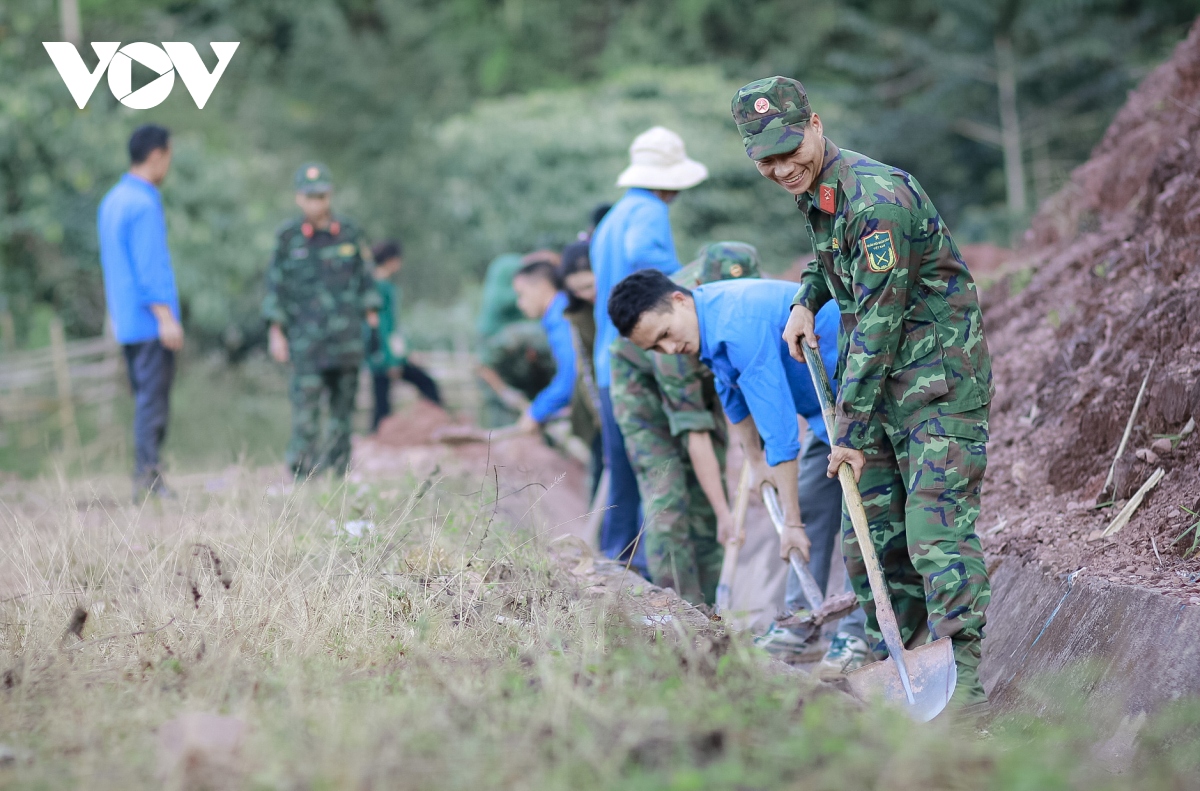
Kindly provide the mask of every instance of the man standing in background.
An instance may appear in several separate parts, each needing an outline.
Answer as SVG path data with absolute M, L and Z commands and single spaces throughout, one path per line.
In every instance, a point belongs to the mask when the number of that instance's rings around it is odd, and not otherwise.
M 170 390 L 175 372 L 175 354 L 183 347 L 184 335 L 180 320 L 179 298 L 167 243 L 166 221 L 159 189 L 171 166 L 170 132 L 155 124 L 138 127 L 129 140 L 130 168 L 104 198 L 98 210 L 98 235 L 107 306 L 116 340 L 122 345 L 135 403 L 133 497 L 136 504 L 150 496 L 173 497 L 162 476 L 160 450 L 168 426 Z
M 669 275 L 680 269 L 669 221 L 668 207 L 680 191 L 700 184 L 709 175 L 705 166 L 687 157 L 682 139 L 674 131 L 655 126 L 637 137 L 630 146 L 630 166 L 620 174 L 616 185 L 629 189 L 598 224 L 591 241 L 590 258 L 596 281 L 594 368 L 601 406 L 601 431 L 606 466 L 610 472 L 610 496 L 600 536 L 601 550 L 609 557 L 629 560 L 638 549 L 640 499 L 635 474 L 626 453 L 623 437 L 615 419 L 610 394 L 610 346 L 619 337 L 606 309 L 612 287 L 634 271 L 652 268 Z M 636 565 L 645 573 L 644 552 L 638 551 Z
M 303 215 L 288 222 L 279 230 L 276 250 L 266 276 L 266 293 L 261 312 L 269 324 L 269 351 L 276 362 L 293 364 L 289 391 L 292 413 L 292 433 L 287 452 L 287 462 L 297 481 L 328 468 L 344 476 L 349 462 L 351 425 L 360 368 L 364 355 L 362 321 L 377 329 L 380 298 L 370 270 L 371 254 L 360 232 L 347 221 L 334 217 L 331 208 L 332 180 L 327 168 L 317 162 L 303 165 L 295 175 L 296 202 Z M 322 439 L 320 417 L 322 394 L 328 393 L 328 423 Z

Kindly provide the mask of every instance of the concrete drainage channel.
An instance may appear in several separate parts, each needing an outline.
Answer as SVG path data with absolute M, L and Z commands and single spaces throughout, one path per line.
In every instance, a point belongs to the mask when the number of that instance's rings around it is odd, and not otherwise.
M 1117 772 L 1125 767 L 1144 718 L 1173 700 L 1200 696 L 1200 608 L 1152 590 L 1115 584 L 1078 573 L 1060 578 L 1048 576 L 1036 566 L 1006 557 L 992 571 L 993 597 L 989 607 L 981 677 L 997 712 L 1021 711 L 1038 716 L 1058 716 L 1081 711 L 1091 722 L 1113 722 L 1108 740 L 1097 746 L 1097 758 Z

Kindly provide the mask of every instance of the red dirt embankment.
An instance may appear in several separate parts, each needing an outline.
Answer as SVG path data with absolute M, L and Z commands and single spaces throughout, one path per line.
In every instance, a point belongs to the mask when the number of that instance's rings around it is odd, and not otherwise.
M 992 409 L 992 442 L 981 529 L 988 552 L 1038 561 L 1055 573 L 1085 568 L 1084 574 L 1168 591 L 1200 605 L 1200 552 L 1185 558 L 1196 531 L 1176 540 L 1200 518 L 1188 512 L 1200 512 L 1200 431 L 1180 439 L 1192 415 L 1200 416 L 1200 23 L 1167 62 L 1154 71 L 1130 97 L 1087 163 L 1076 170 L 1067 186 L 1041 209 L 1018 256 L 1030 270 L 1009 276 L 984 294 L 985 320 L 998 390 Z M 1095 538 L 1126 500 L 1160 467 L 1166 474 L 1126 527 L 1109 538 Z M 1101 492 L 1144 377 L 1150 369 L 1149 383 L 1125 451 L 1117 463 L 1111 492 Z M 1097 501 L 1115 500 L 1113 507 L 1095 508 Z

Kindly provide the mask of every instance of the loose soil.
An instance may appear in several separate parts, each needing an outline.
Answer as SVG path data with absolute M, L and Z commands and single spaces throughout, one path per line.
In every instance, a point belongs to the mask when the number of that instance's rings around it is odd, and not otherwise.
M 1200 605 L 1200 552 L 1187 557 L 1195 532 L 1180 538 L 1199 518 L 1189 512 L 1200 512 L 1200 437 L 1179 438 L 1192 415 L 1200 416 L 1200 273 L 1195 252 L 1200 241 L 1200 24 L 1167 62 L 1150 74 L 1119 113 L 1088 162 L 1076 170 L 1067 186 L 1043 206 L 1006 276 L 984 292 L 984 311 L 997 391 L 992 408 L 992 441 L 981 528 L 987 552 L 1035 561 L 1057 574 L 1083 569 L 1083 574 L 1165 591 Z M 1125 528 L 1108 539 L 1096 539 L 1124 502 L 1160 467 L 1166 474 Z M 1112 491 L 1101 492 L 1143 379 L 1152 365 L 1147 390 L 1126 449 L 1116 465 Z

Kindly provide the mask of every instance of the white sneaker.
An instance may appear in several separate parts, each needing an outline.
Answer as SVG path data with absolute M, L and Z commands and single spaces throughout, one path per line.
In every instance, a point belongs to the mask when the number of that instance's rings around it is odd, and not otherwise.
M 770 654 L 786 661 L 795 661 L 812 648 L 813 639 L 820 636 L 815 630 L 806 630 L 806 632 L 797 632 L 781 627 L 777 623 L 772 622 L 767 632 L 755 638 L 754 642 L 756 646 L 765 650 Z
M 844 632 L 838 632 L 832 640 L 829 648 L 813 672 L 821 680 L 833 680 L 842 675 L 857 669 L 872 661 L 872 653 L 867 643 L 862 639 Z

